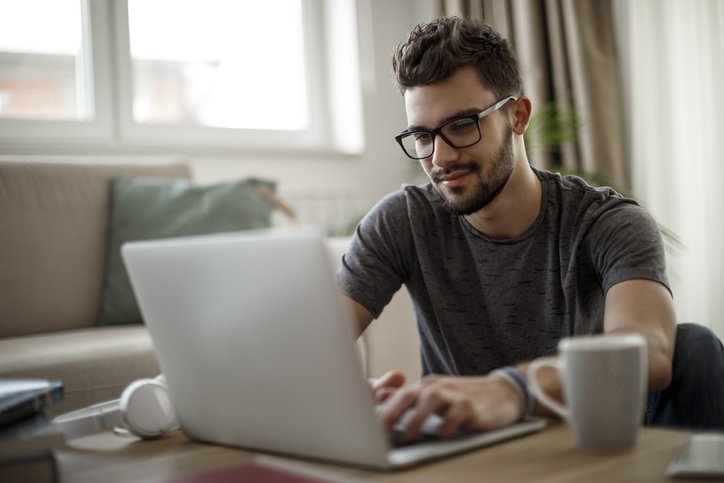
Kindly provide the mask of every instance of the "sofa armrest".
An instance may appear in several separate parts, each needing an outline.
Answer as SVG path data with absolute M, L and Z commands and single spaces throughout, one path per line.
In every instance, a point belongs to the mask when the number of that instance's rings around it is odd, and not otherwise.
M 64 385 L 64 399 L 51 407 L 52 414 L 56 415 L 108 400 L 119 398 L 125 387 L 136 379 L 154 377 L 160 372 L 149 333 L 143 324 L 111 327 L 97 327 L 44 334 L 0 339 L 0 378 L 36 378 L 61 380 Z

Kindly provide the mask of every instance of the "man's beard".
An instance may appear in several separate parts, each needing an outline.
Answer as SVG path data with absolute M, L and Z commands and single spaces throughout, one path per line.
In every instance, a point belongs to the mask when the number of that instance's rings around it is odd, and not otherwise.
M 443 207 L 454 215 L 459 216 L 470 215 L 483 209 L 495 199 L 503 189 L 512 174 L 514 163 L 512 144 L 512 127 L 508 125 L 508 131 L 505 136 L 506 140 L 496 153 L 493 159 L 489 182 L 485 182 L 482 172 L 478 163 L 474 161 L 453 164 L 437 173 L 432 173 L 431 178 L 436 189 L 443 199 Z M 473 188 L 475 192 L 466 197 L 456 199 L 447 197 L 438 186 L 439 178 L 448 173 L 457 170 L 470 170 L 470 176 L 477 176 L 479 182 L 477 186 Z M 463 193 L 464 187 L 449 189 L 455 196 Z

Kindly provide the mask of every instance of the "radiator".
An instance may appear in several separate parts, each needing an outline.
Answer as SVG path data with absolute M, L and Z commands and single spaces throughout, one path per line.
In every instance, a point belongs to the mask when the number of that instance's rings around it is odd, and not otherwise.
M 313 225 L 322 227 L 326 234 L 340 236 L 352 234 L 357 224 L 372 205 L 371 201 L 360 195 L 353 193 L 338 191 L 311 190 L 307 191 L 279 192 L 279 199 L 290 209 L 286 211 L 281 209 L 275 210 L 273 217 L 273 226 L 306 225 Z

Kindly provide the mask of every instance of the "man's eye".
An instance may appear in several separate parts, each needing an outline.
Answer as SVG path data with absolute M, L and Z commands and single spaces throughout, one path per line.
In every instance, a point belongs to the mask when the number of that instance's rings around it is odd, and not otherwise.
M 448 125 L 448 129 L 452 132 L 456 132 L 468 130 L 474 126 L 475 122 L 471 119 L 462 119 L 453 122 Z
M 416 132 L 418 133 L 414 133 L 414 138 L 416 142 L 421 143 L 426 143 L 430 141 L 431 137 L 430 133 L 424 132 Z

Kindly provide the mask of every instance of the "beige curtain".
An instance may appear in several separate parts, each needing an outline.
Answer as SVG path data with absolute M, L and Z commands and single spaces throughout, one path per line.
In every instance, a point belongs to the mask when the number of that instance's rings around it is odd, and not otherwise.
M 557 152 L 541 146 L 534 128 L 528 135 L 529 156 L 532 164 L 543 168 L 596 175 L 612 184 L 618 189 L 628 191 L 630 177 L 624 157 L 623 128 L 619 66 L 615 43 L 611 0 L 438 0 L 438 16 L 467 16 L 482 19 L 495 28 L 511 42 L 521 66 L 526 94 L 532 99 L 534 114 L 545 106 L 557 106 L 559 112 L 575 113 L 578 124 L 576 141 L 564 143 Z

